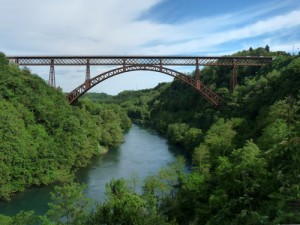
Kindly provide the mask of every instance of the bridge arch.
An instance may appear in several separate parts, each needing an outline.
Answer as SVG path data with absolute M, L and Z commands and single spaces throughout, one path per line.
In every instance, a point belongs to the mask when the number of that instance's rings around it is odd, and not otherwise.
M 132 65 L 128 66 L 124 66 L 110 70 L 94 77 L 90 79 L 88 79 L 82 84 L 69 93 L 66 97 L 70 104 L 74 103 L 76 101 L 84 94 L 93 87 L 107 79 L 120 74 L 133 71 L 150 71 L 162 73 L 173 77 L 182 81 L 186 83 L 194 89 L 196 90 L 205 98 L 212 104 L 216 106 L 220 104 L 221 98 L 209 88 L 204 85 L 198 80 L 177 71 L 167 68 L 161 66 L 149 65 Z

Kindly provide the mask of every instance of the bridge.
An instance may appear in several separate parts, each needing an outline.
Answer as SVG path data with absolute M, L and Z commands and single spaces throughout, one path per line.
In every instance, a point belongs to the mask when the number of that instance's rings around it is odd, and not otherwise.
M 264 66 L 272 61 L 272 57 L 229 57 L 225 56 L 221 57 L 215 56 L 8 56 L 10 62 L 22 66 L 50 66 L 49 78 L 48 83 L 51 87 L 56 87 L 55 76 L 55 66 L 85 66 L 86 68 L 85 80 L 82 84 L 66 95 L 66 98 L 70 104 L 74 103 L 80 97 L 89 90 L 98 84 L 107 79 L 120 74 L 133 71 L 152 71 L 162 73 L 173 77 L 186 83 L 198 92 L 211 103 L 216 106 L 220 105 L 221 98 L 212 90 L 208 87 L 202 84 L 200 80 L 200 66 L 232 66 L 232 71 L 230 79 L 230 87 L 232 91 L 237 84 L 237 66 Z M 90 71 L 90 66 L 116 66 L 117 68 L 108 71 L 91 78 Z M 195 76 L 192 77 L 180 72 L 166 67 L 167 66 L 194 66 L 195 70 Z

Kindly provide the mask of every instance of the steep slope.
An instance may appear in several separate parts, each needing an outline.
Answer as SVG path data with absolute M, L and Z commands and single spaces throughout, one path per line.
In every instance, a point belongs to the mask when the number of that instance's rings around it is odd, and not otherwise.
M 85 166 L 93 155 L 98 154 L 109 146 L 116 145 L 122 141 L 122 131 L 131 125 L 128 118 L 121 108 L 116 106 L 98 105 L 89 106 L 89 102 L 80 103 L 78 107 L 73 107 L 69 105 L 65 99 L 64 94 L 60 89 L 54 89 L 49 87 L 42 79 L 35 75 L 32 75 L 28 69 L 20 69 L 14 65 L 10 65 L 4 54 L 0 53 L 0 58 L 0 199 L 9 199 L 14 192 L 22 191 L 25 188 L 32 185 L 44 185 L 58 181 L 64 181 L 70 179 L 74 170 L 79 167 Z
M 224 100 L 222 106 L 216 109 L 212 107 L 185 85 L 177 81 L 153 100 L 151 106 L 151 117 L 154 127 L 169 137 L 170 141 L 184 146 L 193 153 L 194 171 L 184 179 L 176 198 L 168 202 L 169 206 L 178 205 L 168 213 L 170 217 L 174 217 L 182 224 L 193 222 L 197 224 L 260 224 L 299 223 L 300 219 L 299 208 L 300 184 L 300 73 L 300 57 L 285 55 L 276 57 L 271 64 L 262 68 L 239 68 L 239 85 L 231 94 L 224 82 L 230 77 L 230 70 L 225 68 L 205 68 L 202 72 L 204 76 L 203 81 L 221 95 Z M 266 55 L 277 54 L 264 51 Z M 244 51 L 238 54 L 248 54 Z M 261 54 L 264 52 L 260 47 Z

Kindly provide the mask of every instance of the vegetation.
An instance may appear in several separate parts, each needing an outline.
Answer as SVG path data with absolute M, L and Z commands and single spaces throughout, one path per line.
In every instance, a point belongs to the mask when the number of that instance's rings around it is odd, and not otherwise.
M 91 100 L 94 102 L 103 102 L 107 103 L 120 105 L 127 113 L 131 120 L 136 123 L 141 123 L 145 124 L 151 121 L 151 117 L 150 119 L 151 106 L 150 102 L 153 101 L 154 97 L 158 97 L 163 90 L 164 90 L 171 85 L 167 83 L 163 83 L 152 89 L 148 89 L 136 91 L 124 91 L 120 93 L 116 96 L 111 96 L 106 94 L 100 93 L 88 93 L 83 97 Z
M 122 142 L 123 130 L 130 127 L 130 121 L 125 112 L 119 107 L 115 105 L 94 104 L 86 100 L 79 103 L 77 108 L 70 106 L 65 100 L 64 93 L 59 89 L 50 88 L 42 79 L 35 75 L 30 74 L 28 69 L 20 69 L 14 65 L 10 65 L 4 55 L 0 53 L 0 199 L 9 200 L 14 192 L 22 191 L 27 187 L 34 185 L 46 185 L 54 182 L 70 180 L 76 168 L 86 166 L 92 156 L 100 153 L 109 147 L 117 145 Z
M 173 225 L 178 224 L 173 220 L 169 220 L 164 214 L 164 212 L 170 210 L 168 205 L 164 206 L 162 204 L 173 196 L 173 192 L 174 186 L 178 185 L 183 176 L 184 160 L 178 157 L 178 160 L 172 163 L 167 167 L 162 168 L 159 172 L 146 178 L 143 188 L 142 194 L 135 193 L 135 182 L 127 181 L 121 178 L 117 180 L 112 179 L 106 186 L 106 200 L 102 203 L 98 204 L 95 209 L 91 211 L 93 203 L 92 200 L 86 198 L 83 193 L 85 186 L 77 183 L 69 183 L 62 186 L 57 186 L 51 194 L 52 202 L 48 203 L 50 208 L 45 215 L 36 215 L 33 210 L 26 212 L 22 211 L 15 216 L 11 217 L 0 215 L 1 225 L 12 225 L 35 224 L 45 225 L 60 224 L 84 225 L 107 224 L 117 224 L 158 225 Z
M 178 209 L 168 212 L 169 218 L 175 218 L 181 224 L 256 224 L 300 223 L 299 205 L 300 201 L 300 128 L 299 124 L 300 108 L 300 58 L 287 55 L 277 57 L 271 64 L 262 68 L 239 68 L 239 84 L 231 94 L 227 87 L 231 69 L 214 67 L 206 68 L 202 71 L 204 83 L 214 89 L 224 100 L 222 106 L 217 109 L 212 108 L 196 94 L 188 90 L 187 86 L 176 81 L 158 97 L 153 99 L 152 110 L 152 119 L 154 127 L 164 133 L 175 143 L 181 144 L 193 153 L 194 169 L 180 189 L 173 201 L 180 202 Z M 251 51 L 243 51 L 235 55 L 278 55 L 261 48 Z M 189 129 L 196 129 L 197 135 L 191 133 Z M 189 139 L 190 146 L 186 146 Z
M 144 182 L 142 194 L 135 193 L 134 183 L 130 184 L 122 179 L 111 181 L 107 186 L 107 199 L 90 212 L 90 203 L 81 194 L 84 187 L 74 184 L 57 189 L 47 215 L 37 217 L 33 212 L 22 212 L 12 218 L 2 217 L 7 224 L 18 224 L 18 219 L 22 218 L 26 221 L 37 221 L 42 224 L 194 224 L 265 224 L 300 223 L 300 125 L 299 121 L 300 111 L 300 57 L 270 51 L 269 45 L 264 48 L 252 49 L 236 53 L 235 55 L 261 55 L 276 56 L 272 63 L 261 68 L 249 67 L 238 68 L 238 85 L 232 93 L 228 88 L 231 67 L 208 67 L 201 70 L 202 81 L 222 97 L 223 101 L 220 107 L 214 108 L 204 99 L 186 85 L 176 80 L 169 84 L 162 84 L 154 89 L 135 92 L 131 91 L 123 92 L 116 97 L 108 96 L 101 97 L 107 103 L 116 103 L 123 108 L 134 121 L 149 124 L 166 136 L 170 141 L 187 149 L 193 156 L 193 168 L 190 174 L 182 173 L 182 160 L 175 162 L 155 175 L 148 176 Z M 26 143 L 28 132 L 25 132 L 30 117 L 24 117 L 24 107 L 18 108 L 3 97 L 4 108 L 13 114 L 20 113 L 13 117 L 3 117 L 11 127 L 18 127 L 4 136 L 12 140 L 10 148 L 17 149 L 23 146 L 19 141 Z M 78 104 L 79 109 L 70 107 L 70 111 L 80 110 L 93 116 L 99 116 L 97 107 L 107 110 L 114 108 L 110 105 L 94 106 L 87 98 Z M 12 138 L 15 132 L 18 132 L 18 140 Z M 52 125 L 44 128 L 47 135 Z M 117 118 L 128 118 L 122 113 Z M 128 122 L 122 125 L 119 119 L 120 128 L 125 127 Z M 97 94 L 93 94 L 93 100 L 97 99 Z M 101 118 L 109 115 L 104 113 Z M 123 112 L 118 108 L 117 112 Z
M 222 97 L 223 101 L 220 107 L 214 108 L 197 93 L 191 90 L 187 85 L 175 80 L 170 84 L 162 84 L 155 89 L 129 93 L 128 97 L 122 99 L 122 105 L 131 117 L 127 106 L 134 105 L 139 112 L 148 112 L 147 116 L 141 113 L 139 117 L 134 116 L 135 120 L 145 121 L 166 136 L 171 142 L 182 146 L 193 154 L 193 171 L 185 177 L 175 197 L 168 200 L 168 204 L 178 206 L 165 214 L 170 218 L 174 218 L 179 224 L 263 224 L 300 223 L 300 212 L 299 208 L 300 200 L 300 139 L 299 135 L 300 131 L 299 119 L 300 95 L 300 60 L 299 56 L 292 56 L 283 53 L 271 52 L 268 45 L 264 48 L 252 49 L 236 53 L 237 56 L 271 56 L 275 58 L 272 63 L 261 68 L 251 67 L 238 67 L 238 85 L 232 93 L 228 88 L 231 71 L 231 67 L 206 67 L 201 71 L 202 81 Z M 159 90 L 159 94 L 149 94 L 155 90 Z M 115 102 L 115 97 L 110 100 Z

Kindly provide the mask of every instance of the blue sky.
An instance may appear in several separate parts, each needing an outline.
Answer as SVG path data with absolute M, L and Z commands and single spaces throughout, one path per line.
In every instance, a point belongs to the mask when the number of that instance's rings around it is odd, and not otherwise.
M 276 50 L 299 53 L 300 45 L 300 0 L 174 0 L 54 0 L 50 1 L 42 0 L 0 0 L 0 50 L 7 55 L 194 55 L 219 55 L 230 54 L 240 50 L 269 45 L 272 50 Z M 149 72 L 133 72 L 114 77 L 98 85 L 92 91 L 116 94 L 123 90 L 132 90 L 152 87 L 161 82 L 171 81 L 173 79 L 165 75 Z M 56 67 L 56 82 L 66 92 L 70 91 L 85 80 L 85 67 Z M 30 67 L 31 70 L 47 80 L 49 71 L 48 67 Z M 105 67 L 93 67 L 90 75 L 95 76 L 111 68 Z M 176 68 L 180 71 L 185 72 L 191 71 L 195 68 Z

